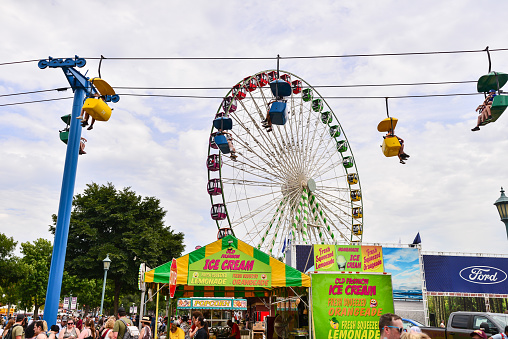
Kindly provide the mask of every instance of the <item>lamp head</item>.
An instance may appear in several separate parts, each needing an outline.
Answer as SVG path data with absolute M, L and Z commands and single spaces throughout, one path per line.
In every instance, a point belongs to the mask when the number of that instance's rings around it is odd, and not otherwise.
M 109 270 L 111 262 L 111 259 L 109 257 L 109 253 L 108 253 L 106 258 L 103 260 L 104 270 Z

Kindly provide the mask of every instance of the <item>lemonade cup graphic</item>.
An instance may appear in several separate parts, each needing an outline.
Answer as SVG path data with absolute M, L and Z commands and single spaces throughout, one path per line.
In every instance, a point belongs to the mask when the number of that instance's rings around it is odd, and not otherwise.
M 342 255 L 338 255 L 337 258 L 337 262 L 339 270 L 345 270 L 347 261 L 345 257 Z

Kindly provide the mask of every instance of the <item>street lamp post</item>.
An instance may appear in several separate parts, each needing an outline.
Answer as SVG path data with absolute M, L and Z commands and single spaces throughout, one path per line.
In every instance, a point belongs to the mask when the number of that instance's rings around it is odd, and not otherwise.
M 508 197 L 505 196 L 503 188 L 501 186 L 501 194 L 500 198 L 496 200 L 494 204 L 497 208 L 501 219 L 504 223 L 506 228 L 507 234 L 507 238 L 508 236 Z
M 107 277 L 107 273 L 110 267 L 111 261 L 109 258 L 109 254 L 107 254 L 107 257 L 103 260 L 104 270 L 104 277 L 102 293 L 101 303 L 100 312 L 101 317 L 103 313 L 103 307 L 105 291 Z

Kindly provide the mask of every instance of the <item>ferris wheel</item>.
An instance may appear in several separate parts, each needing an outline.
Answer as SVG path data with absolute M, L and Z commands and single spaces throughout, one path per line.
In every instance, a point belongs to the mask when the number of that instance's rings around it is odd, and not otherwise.
M 269 70 L 247 77 L 235 85 L 228 93 L 217 110 L 210 135 L 207 163 L 208 175 L 208 191 L 211 202 L 211 218 L 216 222 L 220 234 L 234 233 L 237 237 L 270 255 L 280 255 L 287 244 L 315 244 L 358 243 L 362 241 L 363 227 L 363 206 L 360 182 L 354 158 L 348 141 L 338 120 L 330 107 L 317 91 L 302 79 L 288 72 Z

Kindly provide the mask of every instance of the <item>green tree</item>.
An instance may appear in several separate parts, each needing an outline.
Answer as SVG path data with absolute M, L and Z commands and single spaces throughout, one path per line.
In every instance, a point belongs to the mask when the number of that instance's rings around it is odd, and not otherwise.
M 22 271 L 19 267 L 19 258 L 14 255 L 14 251 L 16 247 L 17 243 L 12 237 L 8 237 L 4 234 L 0 232 L 0 303 L 8 304 L 8 310 L 12 304 L 16 304 L 18 297 L 18 290 L 19 282 L 23 277 Z
M 64 272 L 62 284 L 61 296 L 69 296 L 71 295 L 77 298 L 78 303 L 83 306 L 85 311 L 84 318 L 92 309 L 100 307 L 102 287 L 102 280 L 94 279 L 83 279 L 73 275 L 70 275 L 66 272 Z
M 23 257 L 20 262 L 20 267 L 23 271 L 24 277 L 20 282 L 20 299 L 22 308 L 28 308 L 35 307 L 34 316 L 37 317 L 39 308 L 45 303 L 45 298 L 48 281 L 50 265 L 51 265 L 52 247 L 51 242 L 45 239 L 39 238 L 32 243 L 26 242 L 21 244 Z
M 179 257 L 184 249 L 183 240 L 183 233 L 174 233 L 169 226 L 165 226 L 163 219 L 166 213 L 160 205 L 159 199 L 152 197 L 142 197 L 138 195 L 129 187 L 117 191 L 113 184 L 101 185 L 94 183 L 88 184 L 82 195 L 78 194 L 74 197 L 70 225 L 65 267 L 66 271 L 82 279 L 98 279 L 102 282 L 104 271 L 102 261 L 108 253 L 112 262 L 109 270 L 107 279 L 113 281 L 115 290 L 114 301 L 114 311 L 117 312 L 120 293 L 128 294 L 136 291 L 137 287 L 138 272 L 140 263 L 145 262 L 151 267 L 155 267 L 169 261 L 174 257 Z M 56 215 L 53 215 L 53 224 L 50 228 L 51 232 L 55 233 Z

